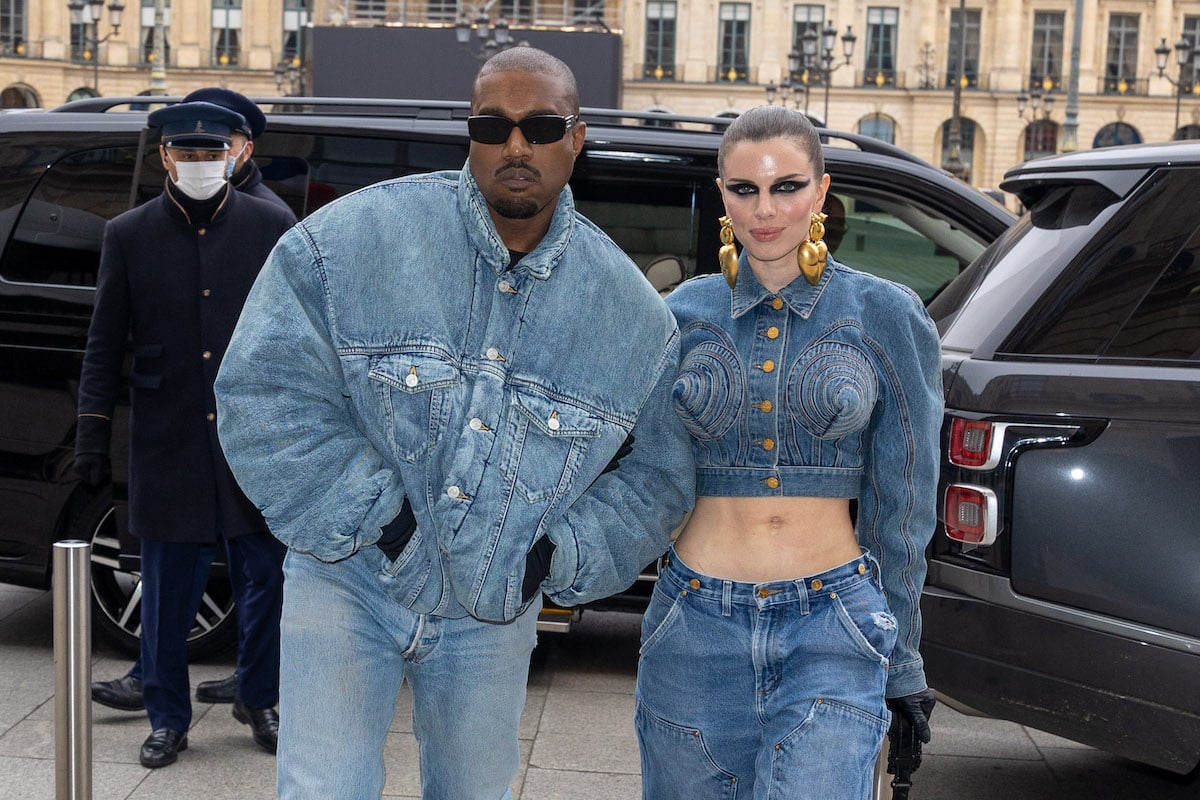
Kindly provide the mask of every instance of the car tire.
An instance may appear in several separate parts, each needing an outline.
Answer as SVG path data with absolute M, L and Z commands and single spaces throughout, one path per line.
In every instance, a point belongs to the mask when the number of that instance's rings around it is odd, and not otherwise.
M 140 654 L 140 572 L 125 570 L 120 563 L 120 546 L 115 513 L 109 493 L 101 493 L 90 498 L 79 510 L 70 529 L 75 536 L 91 543 L 91 615 L 94 633 L 123 653 L 136 659 Z M 237 646 L 237 628 L 230 581 L 215 569 L 210 575 L 196 623 L 188 634 L 187 647 L 189 662 L 227 652 Z

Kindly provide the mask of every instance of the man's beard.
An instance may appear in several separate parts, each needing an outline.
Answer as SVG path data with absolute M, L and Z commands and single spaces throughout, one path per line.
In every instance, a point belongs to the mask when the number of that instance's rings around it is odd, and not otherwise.
M 539 207 L 535 201 L 525 198 L 507 198 L 497 200 L 492 203 L 492 207 L 500 216 L 510 219 L 528 219 L 533 217 L 539 212 Z

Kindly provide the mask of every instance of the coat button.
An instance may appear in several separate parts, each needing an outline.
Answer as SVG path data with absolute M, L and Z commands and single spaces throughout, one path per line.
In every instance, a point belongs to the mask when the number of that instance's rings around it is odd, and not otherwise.
M 770 413 L 773 408 L 773 403 L 769 400 L 765 400 L 758 403 L 753 404 L 753 407 L 764 413 Z
M 776 310 L 779 310 L 783 308 L 784 302 L 781 297 L 774 297 L 770 302 L 771 307 Z
M 767 359 L 761 366 L 762 370 L 767 373 L 773 372 L 775 368 L 775 361 Z
M 774 339 L 778 338 L 779 334 L 779 330 L 776 326 L 772 326 L 767 329 L 765 334 L 768 339 Z
M 210 412 L 206 416 L 207 420 L 210 422 L 215 421 L 216 417 L 215 413 Z
M 212 355 L 211 351 L 210 351 L 205 350 L 202 354 L 202 358 L 206 360 L 207 360 L 211 359 Z
M 780 482 L 778 478 L 774 476 L 770 476 L 772 477 L 767 478 L 765 482 L 768 487 L 772 489 L 776 489 L 780 487 Z
M 773 450 L 775 446 L 775 442 L 771 438 L 767 438 L 762 441 L 761 445 L 764 450 L 769 451 Z
M 199 228 L 197 231 L 198 235 L 203 236 L 207 233 L 206 228 Z
M 202 296 L 206 298 L 210 296 L 211 296 L 212 291 L 208 289 L 204 289 L 202 292 Z
M 506 280 L 501 280 L 497 286 L 498 290 L 503 293 L 516 293 L 512 286 L 510 282 Z
M 496 347 L 489 347 L 486 352 L 486 356 L 489 360 L 498 361 L 504 361 L 504 358 Z

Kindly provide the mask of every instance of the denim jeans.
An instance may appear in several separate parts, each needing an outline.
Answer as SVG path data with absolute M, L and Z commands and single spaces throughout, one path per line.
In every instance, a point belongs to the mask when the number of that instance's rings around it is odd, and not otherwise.
M 709 800 L 714 798 L 768 800 L 864 800 L 870 797 L 874 764 L 890 719 L 884 700 L 887 658 L 896 640 L 896 624 L 880 590 L 877 565 L 868 554 L 820 574 L 799 579 L 756 584 L 712 578 L 689 569 L 671 549 L 644 619 L 638 677 L 636 719 L 646 800 Z
M 281 627 L 280 731 L 278 753 L 278 795 L 281 800 L 379 800 L 385 784 L 383 750 L 403 678 L 409 681 L 413 694 L 413 729 L 419 745 L 422 798 L 433 800 L 508 800 L 510 783 L 519 766 L 518 729 L 525 698 L 530 654 L 536 641 L 537 602 L 511 624 L 485 623 L 470 617 L 456 619 L 417 614 L 397 603 L 387 589 L 386 559 L 376 547 L 365 547 L 343 561 L 330 564 L 292 550 L 285 559 L 284 606 Z

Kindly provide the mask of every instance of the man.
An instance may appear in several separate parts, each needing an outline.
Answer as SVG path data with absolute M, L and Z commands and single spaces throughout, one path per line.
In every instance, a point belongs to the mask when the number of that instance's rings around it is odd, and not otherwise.
M 678 332 L 663 303 L 632 262 L 597 228 L 576 212 L 567 182 L 585 138 L 574 77 L 561 60 L 524 46 L 497 54 L 482 67 L 474 85 L 468 165 L 461 171 L 412 176 L 371 186 L 318 210 L 281 239 L 249 299 L 218 379 L 219 431 L 232 469 L 289 551 L 285 566 L 278 791 L 281 799 L 378 798 L 384 786 L 383 747 L 403 678 L 412 686 L 424 798 L 501 800 L 518 768 L 518 730 L 542 590 L 558 603 L 572 605 L 622 590 L 667 546 L 669 533 L 693 501 L 693 475 L 686 433 L 673 411 L 671 395 L 678 358 Z
M 241 114 L 246 121 L 242 127 L 231 134 L 231 156 L 234 160 L 229 182 L 237 190 L 277 204 L 291 212 L 290 208 L 282 198 L 263 183 L 263 176 L 258 166 L 252 159 L 255 143 L 265 131 L 267 122 L 265 115 L 255 103 L 241 93 L 223 87 L 206 87 L 193 91 L 183 98 L 183 102 L 209 102 Z
M 130 531 L 141 540 L 142 696 L 153 730 L 140 749 L 140 762 L 151 769 L 173 763 L 186 745 L 191 716 L 185 642 L 199 604 L 216 540 L 224 537 L 234 562 L 244 564 L 254 579 L 233 583 L 235 592 L 275 596 L 273 603 L 260 602 L 259 636 L 273 636 L 281 606 L 281 545 L 269 535 L 262 517 L 238 489 L 217 442 L 213 380 L 245 298 L 274 242 L 293 222 L 289 211 L 231 190 L 226 175 L 231 132 L 245 123 L 240 115 L 209 103 L 186 103 L 152 112 L 148 124 L 162 129 L 160 156 L 169 176 L 162 196 L 109 221 L 103 239 L 94 312 L 81 372 L 75 470 L 88 484 L 104 483 L 110 472 L 111 421 L 129 337 L 132 341 L 129 503 Z M 273 752 L 277 735 L 278 647 L 268 646 L 244 670 L 234 716 L 251 727 L 256 743 Z
M 278 195 L 262 183 L 262 175 L 252 158 L 254 142 L 266 130 L 266 117 L 255 103 L 236 91 L 219 87 L 206 87 L 192 92 L 183 99 L 183 103 L 208 102 L 240 114 L 244 120 L 241 127 L 230 132 L 230 150 L 226 155 L 230 183 L 237 190 L 276 204 L 295 222 L 291 209 Z M 240 561 L 236 549 L 228 554 L 231 580 L 244 584 L 235 588 L 233 594 L 239 626 L 238 664 L 253 663 L 269 651 L 271 660 L 277 660 L 278 633 L 269 620 L 277 618 L 281 575 L 260 592 L 249 590 L 256 580 L 253 569 Z M 142 667 L 140 657 L 124 677 L 92 683 L 91 693 L 94 701 L 118 710 L 139 711 L 145 708 L 142 693 Z M 199 683 L 195 691 L 196 701 L 212 703 L 235 703 L 239 677 L 236 672 L 228 677 Z M 207 581 L 198 579 L 194 589 L 202 594 Z M 207 576 L 208 564 L 197 566 Z M 191 601 L 198 607 L 200 596 Z

